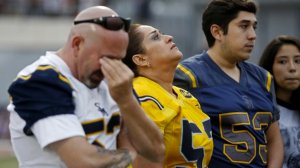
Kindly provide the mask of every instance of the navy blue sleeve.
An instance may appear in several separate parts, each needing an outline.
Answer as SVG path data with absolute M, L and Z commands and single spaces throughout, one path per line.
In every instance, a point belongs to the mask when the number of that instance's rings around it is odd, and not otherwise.
M 75 107 L 72 96 L 72 88 L 68 82 L 68 80 L 58 72 L 53 69 L 49 66 L 50 68 L 41 70 L 37 69 L 35 72 L 28 76 L 22 76 L 17 78 L 10 86 L 8 90 L 9 93 L 12 98 L 12 101 L 15 107 L 15 110 L 22 119 L 25 120 L 26 124 L 23 131 L 27 135 L 32 135 L 30 128 L 36 122 L 41 119 L 51 116 L 63 114 L 74 114 Z

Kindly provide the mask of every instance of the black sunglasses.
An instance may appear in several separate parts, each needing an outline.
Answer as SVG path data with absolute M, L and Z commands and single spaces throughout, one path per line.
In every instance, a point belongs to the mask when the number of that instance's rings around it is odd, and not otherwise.
M 74 21 L 74 25 L 76 25 L 82 23 L 94 23 L 100 25 L 109 30 L 115 31 L 123 29 L 127 32 L 128 32 L 130 26 L 131 20 L 130 18 L 125 18 L 127 19 L 117 16 L 107 16 L 98 18 L 93 19 L 89 19 L 85 20 Z

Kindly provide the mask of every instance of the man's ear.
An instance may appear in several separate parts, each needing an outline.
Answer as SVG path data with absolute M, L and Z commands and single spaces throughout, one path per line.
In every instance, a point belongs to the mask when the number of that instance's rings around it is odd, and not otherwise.
M 224 33 L 222 29 L 219 25 L 215 24 L 213 24 L 212 26 L 211 24 L 210 31 L 213 37 L 217 40 L 221 40 L 221 36 L 222 37 Z
M 71 46 L 73 50 L 73 52 L 78 53 L 80 49 L 82 46 L 81 46 L 84 41 L 84 38 L 80 36 L 76 36 L 72 38 L 72 41 L 71 45 L 73 46 Z M 76 53 L 75 55 L 77 55 Z
M 148 66 L 146 67 L 150 66 L 150 64 L 147 58 L 149 58 L 145 55 L 141 54 L 137 54 L 133 56 L 132 59 L 135 64 L 139 66 Z

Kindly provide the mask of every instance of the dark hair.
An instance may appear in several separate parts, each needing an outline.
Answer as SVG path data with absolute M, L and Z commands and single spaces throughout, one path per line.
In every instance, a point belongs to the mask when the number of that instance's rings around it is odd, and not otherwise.
M 294 37 L 285 35 L 280 35 L 272 40 L 266 47 L 264 50 L 259 62 L 259 65 L 270 72 L 272 75 L 273 73 L 273 72 L 272 68 L 274 63 L 275 57 L 282 45 L 291 44 L 297 47 L 299 50 L 300 52 L 300 41 Z
M 300 102 L 299 104 L 300 96 L 300 87 L 294 91 L 293 92 L 290 99 L 292 105 L 294 105 L 300 112 Z
M 136 54 L 143 54 L 145 50 L 142 44 L 143 40 L 143 36 L 137 29 L 142 25 L 138 24 L 132 24 L 129 29 L 128 33 L 129 37 L 129 42 L 125 58 L 123 58 L 123 62 L 133 71 L 135 76 L 138 76 L 138 73 L 136 64 L 133 62 L 132 57 Z
M 272 68 L 274 63 L 275 57 L 281 47 L 284 45 L 290 44 L 293 45 L 298 48 L 299 52 L 300 50 L 300 40 L 292 36 L 284 35 L 280 35 L 275 38 L 268 44 L 264 50 L 259 62 L 259 65 L 268 71 L 273 75 L 273 68 Z M 300 111 L 300 106 L 299 102 L 300 98 L 300 88 L 297 89 L 297 90 L 293 92 L 291 99 L 291 103 L 297 106 L 297 107 Z M 275 83 L 275 90 L 276 88 L 276 81 Z
M 225 35 L 228 31 L 228 25 L 232 20 L 236 18 L 240 11 L 244 11 L 256 14 L 257 8 L 256 4 L 251 0 L 212 0 L 207 7 L 205 11 L 202 16 L 202 28 L 207 40 L 209 48 L 210 46 L 211 48 L 214 44 L 215 40 L 211 33 L 210 29 L 213 24 L 215 24 L 219 26 L 223 29 Z

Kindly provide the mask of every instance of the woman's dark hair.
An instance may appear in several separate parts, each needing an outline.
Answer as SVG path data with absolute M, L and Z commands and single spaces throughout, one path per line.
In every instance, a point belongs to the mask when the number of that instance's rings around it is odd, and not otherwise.
M 265 50 L 264 50 L 259 62 L 259 65 L 268 71 L 273 75 L 273 66 L 276 54 L 277 54 L 280 48 L 284 45 L 289 45 L 287 44 L 293 45 L 298 48 L 299 52 L 300 50 L 300 41 L 296 38 L 292 36 L 284 35 L 280 35 L 272 40 L 266 47 Z M 299 103 L 300 97 L 300 88 L 299 88 L 295 91 L 294 91 L 291 97 L 291 103 L 294 105 L 300 110 L 300 101 Z M 277 85 L 275 81 L 275 90 Z
M 293 91 L 292 95 L 290 99 L 292 105 L 293 104 L 300 112 L 300 86 L 297 90 Z
M 138 73 L 136 64 L 133 62 L 132 57 L 136 54 L 143 54 L 145 50 L 144 49 L 142 45 L 143 40 L 143 36 L 137 29 L 142 25 L 138 24 L 132 24 L 128 32 L 129 38 L 129 43 L 127 49 L 126 55 L 124 59 L 123 57 L 123 62 L 133 71 L 135 76 L 138 76 Z
M 266 47 L 264 50 L 259 62 L 259 65 L 270 72 L 272 75 L 273 73 L 273 72 L 272 68 L 274 63 L 275 57 L 282 45 L 291 44 L 297 47 L 299 50 L 300 52 L 300 41 L 294 37 L 292 36 L 284 35 L 280 35 L 272 40 Z
M 215 40 L 211 33 L 210 29 L 213 24 L 215 24 L 221 27 L 224 32 L 224 34 L 227 34 L 228 30 L 228 25 L 231 21 L 237 17 L 240 11 L 244 11 L 256 14 L 257 10 L 257 7 L 253 0 L 212 0 L 206 9 L 202 16 L 202 28 L 207 40 L 209 48 L 210 46 L 211 48 L 214 44 Z

